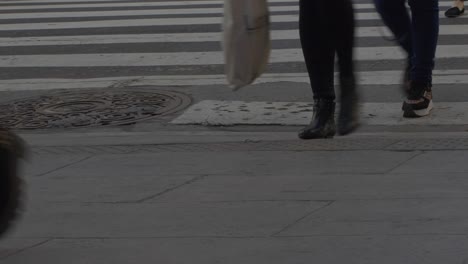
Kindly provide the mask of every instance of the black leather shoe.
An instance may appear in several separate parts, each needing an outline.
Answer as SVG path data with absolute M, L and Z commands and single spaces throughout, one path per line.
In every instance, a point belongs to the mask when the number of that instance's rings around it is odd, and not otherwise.
M 24 154 L 24 145 L 20 138 L 11 132 L 6 130 L 0 130 L 0 236 L 4 234 L 11 226 L 19 214 L 21 202 L 21 192 L 22 180 L 18 174 L 19 160 Z
M 453 7 L 449 9 L 445 12 L 445 16 L 449 18 L 454 18 L 459 16 L 463 14 L 464 14 L 465 9 L 464 8 L 461 10 L 457 7 Z
M 332 100 L 325 100 L 321 99 L 315 101 L 313 110 L 314 114 L 310 125 L 301 130 L 298 135 L 300 139 L 312 139 L 329 138 L 333 138 L 336 133 L 335 115 L 335 102 Z

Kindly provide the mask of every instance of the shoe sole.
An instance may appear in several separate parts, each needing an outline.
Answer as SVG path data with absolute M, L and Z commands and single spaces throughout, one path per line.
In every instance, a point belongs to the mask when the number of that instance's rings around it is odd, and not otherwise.
M 298 135 L 299 139 L 303 140 L 307 140 L 322 139 L 332 139 L 334 138 L 336 134 L 331 135 L 331 134 L 329 135 L 323 135 L 312 137 L 305 137 Z
M 299 133 L 298 136 L 300 139 L 305 140 L 322 139 L 333 139 L 337 132 L 335 131 L 337 130 L 334 130 L 326 134 L 321 134 L 313 136 L 306 136 L 301 134 L 303 133 Z
M 408 105 L 404 105 L 403 110 L 404 112 L 403 117 L 408 118 L 419 118 L 423 117 L 428 116 L 434 107 L 433 102 L 432 100 L 431 100 L 427 108 L 419 110 L 415 110 L 411 107 Z
M 464 15 L 465 11 L 464 9 L 460 14 L 456 15 L 449 15 L 445 14 L 446 17 L 449 18 L 456 18 L 461 16 Z

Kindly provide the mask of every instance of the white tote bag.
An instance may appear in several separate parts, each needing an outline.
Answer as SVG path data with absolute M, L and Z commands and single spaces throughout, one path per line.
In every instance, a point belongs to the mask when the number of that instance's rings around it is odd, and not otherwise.
M 225 61 L 225 69 L 229 85 L 235 90 L 250 84 L 263 73 L 268 63 L 271 48 L 270 39 L 270 29 L 268 5 L 266 0 L 224 0 L 224 21 L 223 26 L 224 32 L 223 41 L 223 45 Z

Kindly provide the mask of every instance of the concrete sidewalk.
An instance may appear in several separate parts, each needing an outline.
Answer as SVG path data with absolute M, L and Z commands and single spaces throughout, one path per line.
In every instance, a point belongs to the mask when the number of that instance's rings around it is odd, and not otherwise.
M 28 196 L 27 210 L 16 230 L 0 242 L 0 263 L 11 264 L 46 263 L 50 264 L 153 263 L 171 264 L 190 263 L 254 264 L 315 263 L 390 263 L 445 263 L 468 263 L 468 133 L 388 134 L 358 134 L 350 137 L 306 142 L 295 140 L 295 133 L 191 132 L 167 133 L 100 133 L 89 134 L 25 135 L 33 150 L 33 161 L 25 166 Z

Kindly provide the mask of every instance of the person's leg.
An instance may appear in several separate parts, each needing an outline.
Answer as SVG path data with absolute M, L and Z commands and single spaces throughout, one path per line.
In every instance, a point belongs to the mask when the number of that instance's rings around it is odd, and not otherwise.
M 408 97 L 403 106 L 404 114 L 405 117 L 419 117 L 428 115 L 432 108 L 432 73 L 435 63 L 435 57 L 439 31 L 439 7 L 438 0 L 409 0 L 412 14 L 412 38 L 414 54 L 412 58 L 411 85 Z
M 411 33 L 411 19 L 409 15 L 408 11 L 405 5 L 406 0 L 374 0 L 377 12 L 379 13 L 383 21 L 392 32 L 395 36 L 396 39 L 401 46 L 407 53 L 409 58 L 411 58 L 413 54 L 413 49 Z
M 340 112 L 339 117 L 338 130 L 341 135 L 345 135 L 351 133 L 359 126 L 358 121 L 358 95 L 354 70 L 353 52 L 355 27 L 354 13 L 351 0 L 335 0 L 336 4 L 335 11 L 336 17 L 340 17 L 335 22 L 334 26 L 335 36 L 336 50 L 338 57 L 338 62 L 340 74 Z
M 445 12 L 445 16 L 450 18 L 454 18 L 459 16 L 463 14 L 465 12 L 464 1 L 462 0 L 455 0 L 453 4 L 453 7 L 449 9 Z
M 332 28 L 334 18 L 332 18 L 325 13 L 330 8 L 335 8 L 335 5 L 331 4 L 329 0 L 300 0 L 300 13 L 299 22 L 300 38 L 303 52 L 313 91 L 314 99 L 322 99 L 335 100 L 334 83 L 335 45 L 333 36 L 334 34 Z
M 298 136 L 302 139 L 309 139 L 333 137 L 336 133 L 334 117 L 335 105 L 334 77 L 335 49 L 333 26 L 335 17 L 328 16 L 327 11 L 335 9 L 335 5 L 330 0 L 300 0 L 300 19 L 299 26 L 301 43 L 314 97 L 314 115 L 310 125 L 300 131 Z
M 375 5 L 378 12 L 381 16 L 384 22 L 394 35 L 396 40 L 400 45 L 406 52 L 408 56 L 407 65 L 404 71 L 403 78 L 403 82 L 402 89 L 406 94 L 409 88 L 410 78 L 410 72 L 412 67 L 411 63 L 411 59 L 413 55 L 413 50 L 411 26 L 411 19 L 408 11 L 406 7 L 406 0 L 374 0 Z
M 412 58 L 412 63 L 413 67 L 411 73 L 411 80 L 430 84 L 432 81 L 432 73 L 435 63 L 435 57 L 439 32 L 439 6 L 437 0 L 409 0 L 412 14 L 412 30 L 413 34 L 412 38 L 414 54 Z
M 338 62 L 340 73 L 340 79 L 347 79 L 354 78 L 354 68 L 353 55 L 354 41 L 355 25 L 353 8 L 351 0 L 335 0 L 336 6 L 334 11 L 337 17 L 333 26 L 334 28 L 334 35 L 336 46 L 336 50 L 338 57 Z

